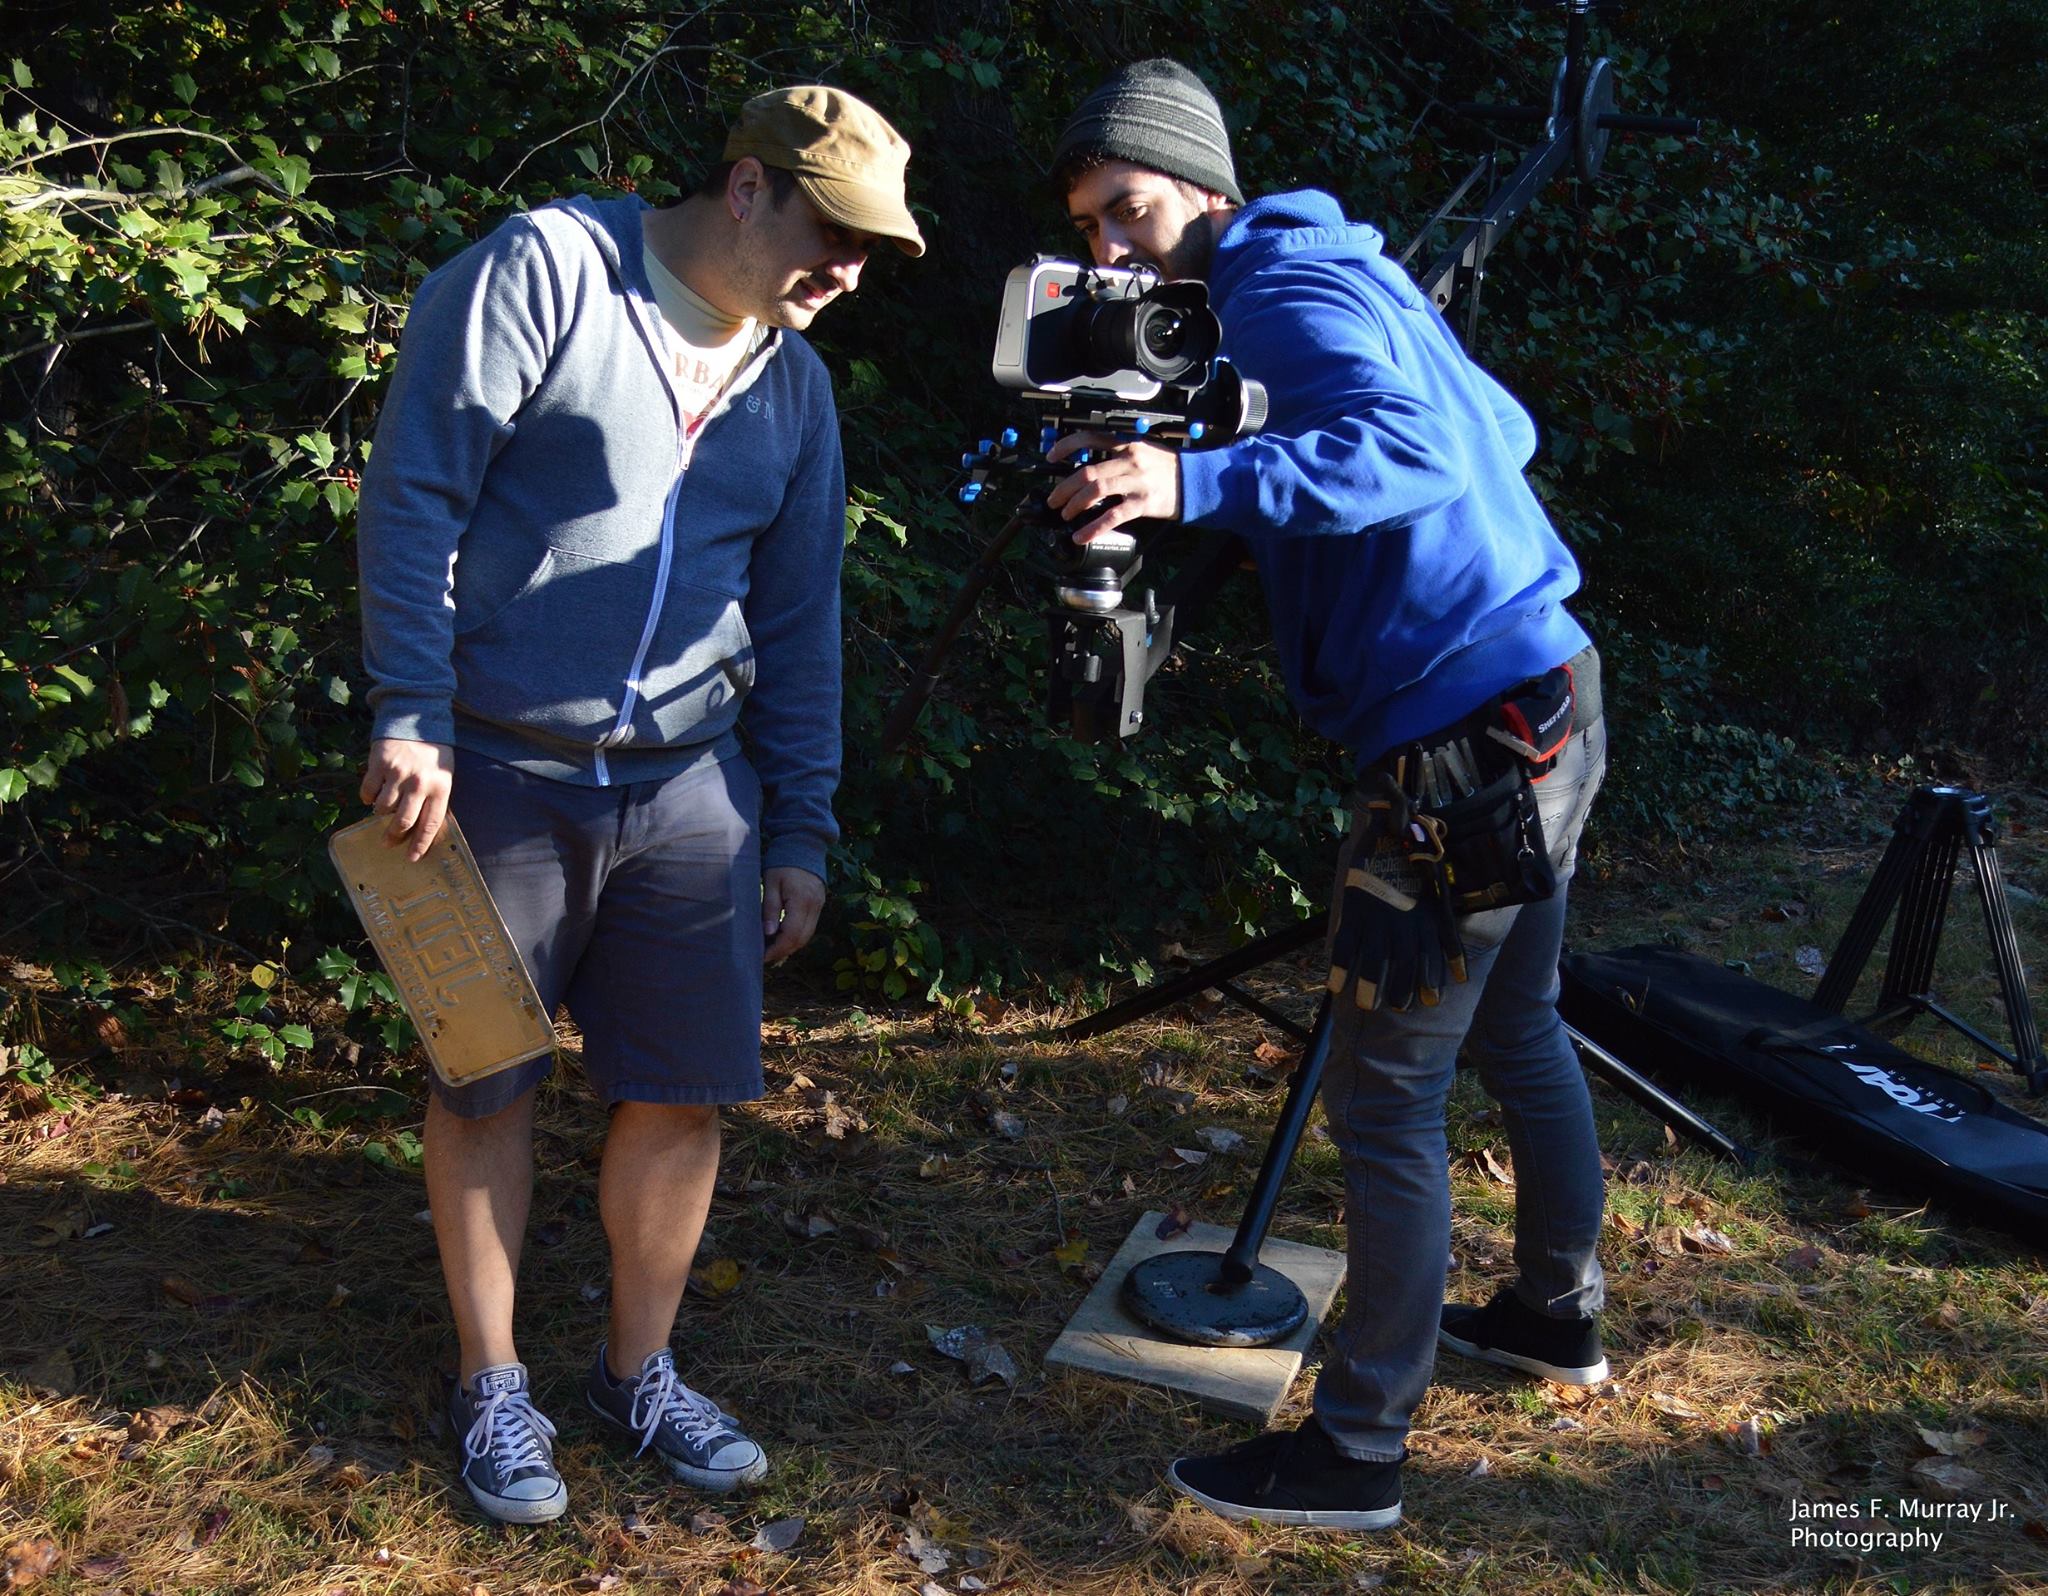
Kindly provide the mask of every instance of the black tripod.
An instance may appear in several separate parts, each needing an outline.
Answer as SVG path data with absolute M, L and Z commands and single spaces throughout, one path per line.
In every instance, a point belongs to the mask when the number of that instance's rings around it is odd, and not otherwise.
M 1951 786 L 1916 789 L 1896 823 L 1894 835 L 1814 994 L 1817 1005 L 1841 1014 L 1887 922 L 1897 910 L 1897 923 L 1887 957 L 1876 1010 L 1864 1023 L 1878 1030 L 1898 1030 L 1919 1013 L 1932 1014 L 2011 1066 L 2038 1096 L 2048 1089 L 2048 1067 L 2026 989 L 2018 945 L 1996 857 L 1996 828 L 1985 796 Z M 1955 874 L 1965 848 L 1969 853 L 2013 1046 L 2009 1051 L 1936 1002 L 1931 994 L 1937 950 L 1945 924 Z

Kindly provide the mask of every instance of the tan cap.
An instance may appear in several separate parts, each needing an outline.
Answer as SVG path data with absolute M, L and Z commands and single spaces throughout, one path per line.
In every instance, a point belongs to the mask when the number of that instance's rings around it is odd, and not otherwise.
M 793 174 L 803 192 L 826 218 L 846 227 L 891 238 L 908 256 L 922 256 L 925 244 L 905 201 L 905 177 L 910 147 L 877 111 L 849 93 L 829 86 L 808 85 L 767 92 L 744 102 L 721 157 L 728 162 L 749 156 Z

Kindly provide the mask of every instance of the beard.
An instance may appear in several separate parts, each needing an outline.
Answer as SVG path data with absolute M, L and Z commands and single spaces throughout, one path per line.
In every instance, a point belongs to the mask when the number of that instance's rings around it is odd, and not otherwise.
M 1205 280 L 1214 254 L 1216 235 L 1209 216 L 1201 215 L 1191 219 L 1174 242 L 1169 245 L 1157 263 L 1163 277 L 1170 280 L 1190 279 Z

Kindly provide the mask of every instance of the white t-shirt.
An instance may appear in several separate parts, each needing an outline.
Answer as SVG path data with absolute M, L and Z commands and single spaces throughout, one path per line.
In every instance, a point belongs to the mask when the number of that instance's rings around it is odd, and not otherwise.
M 753 318 L 732 318 L 689 288 L 657 259 L 651 248 L 642 250 L 648 280 L 671 339 L 672 376 L 682 402 L 686 430 L 693 431 L 717 401 L 734 372 L 749 352 L 756 324 Z

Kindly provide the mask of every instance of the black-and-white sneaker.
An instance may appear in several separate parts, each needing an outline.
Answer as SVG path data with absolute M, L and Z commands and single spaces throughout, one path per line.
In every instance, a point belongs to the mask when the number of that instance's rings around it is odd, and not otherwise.
M 652 1448 L 677 1478 L 711 1492 L 725 1492 L 761 1479 L 769 1470 L 763 1448 L 743 1434 L 733 1416 L 679 1380 L 670 1349 L 664 1347 L 646 1357 L 636 1378 L 616 1381 L 608 1372 L 605 1347 L 601 1345 L 585 1391 L 591 1410 L 615 1426 L 640 1437 L 636 1455 Z
M 1359 1532 L 1390 1528 L 1401 1519 L 1400 1460 L 1372 1462 L 1355 1459 L 1341 1452 L 1313 1417 L 1295 1431 L 1272 1431 L 1214 1456 L 1178 1459 L 1168 1470 L 1168 1485 L 1221 1517 L 1286 1527 Z
M 1556 1319 L 1526 1306 L 1511 1286 L 1502 1288 L 1484 1307 L 1448 1304 L 1441 1311 L 1439 1345 L 1453 1352 L 1512 1368 L 1567 1385 L 1590 1385 L 1609 1378 L 1609 1365 L 1602 1352 L 1597 1317 Z
M 491 1518 L 510 1523 L 535 1523 L 553 1520 L 565 1512 L 569 1493 L 552 1459 L 553 1425 L 533 1406 L 526 1366 L 514 1363 L 480 1369 L 466 1387 L 459 1381 L 450 1398 L 450 1422 L 461 1444 L 461 1479 L 475 1501 Z

